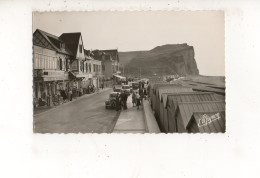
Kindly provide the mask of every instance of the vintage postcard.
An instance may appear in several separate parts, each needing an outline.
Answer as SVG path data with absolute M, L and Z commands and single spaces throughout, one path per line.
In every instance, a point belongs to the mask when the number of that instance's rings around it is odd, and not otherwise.
M 33 27 L 32 31 L 33 45 L 33 133 L 222 133 L 226 132 L 225 103 L 225 64 L 224 11 L 158 11 L 114 12 L 110 11 L 96 12 L 75 12 L 33 12 Z

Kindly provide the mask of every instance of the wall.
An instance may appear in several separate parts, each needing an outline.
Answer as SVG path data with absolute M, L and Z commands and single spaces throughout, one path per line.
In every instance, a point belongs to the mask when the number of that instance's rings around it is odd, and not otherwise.
M 84 52 L 84 48 L 83 43 L 81 35 L 80 37 L 79 44 L 78 46 L 76 58 L 82 60 L 86 59 L 85 58 Z M 83 45 L 82 46 L 82 51 L 80 54 L 79 49 L 79 45 Z
M 112 62 L 108 60 L 105 60 L 104 63 L 105 66 L 104 75 L 105 78 L 111 78 L 113 74 L 113 71 Z
M 34 45 L 33 46 L 33 68 L 36 69 L 50 69 L 54 70 L 57 69 L 57 59 L 56 52 L 52 50 L 47 49 Z

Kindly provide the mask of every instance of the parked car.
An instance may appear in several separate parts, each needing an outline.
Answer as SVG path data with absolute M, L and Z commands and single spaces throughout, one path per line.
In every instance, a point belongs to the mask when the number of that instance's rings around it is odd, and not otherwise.
M 122 88 L 122 92 L 125 92 L 125 90 L 127 94 L 130 95 L 131 93 L 131 87 L 128 85 L 123 85 Z
M 116 97 L 118 93 L 119 92 L 113 92 L 109 94 L 109 98 L 105 101 L 105 105 L 106 109 L 111 108 L 115 108 L 116 106 Z
M 116 88 L 112 91 L 119 93 L 119 95 L 122 91 L 122 89 L 120 88 Z

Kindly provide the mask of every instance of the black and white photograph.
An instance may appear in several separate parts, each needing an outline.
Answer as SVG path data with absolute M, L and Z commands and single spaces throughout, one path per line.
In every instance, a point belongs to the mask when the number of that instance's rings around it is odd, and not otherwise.
M 30 178 L 174 178 L 244 178 L 259 177 L 259 164 L 260 86 L 258 82 L 260 74 L 259 66 L 260 34 L 260 1 L 230 0 L 177 0 L 49 0 L 0 0 L 0 69 L 0 138 L 1 142 L 0 153 L 0 177 L 7 178 L 25 177 Z
M 225 70 L 224 47 L 224 11 L 172 11 L 170 12 L 33 12 L 33 32 L 33 129 L 34 133 L 222 133 L 226 132 L 225 101 Z

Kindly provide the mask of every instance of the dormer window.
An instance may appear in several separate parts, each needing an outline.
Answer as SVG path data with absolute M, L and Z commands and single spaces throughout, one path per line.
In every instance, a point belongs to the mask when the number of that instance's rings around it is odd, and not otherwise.
M 61 49 L 65 49 L 65 43 L 60 43 L 60 47 Z

